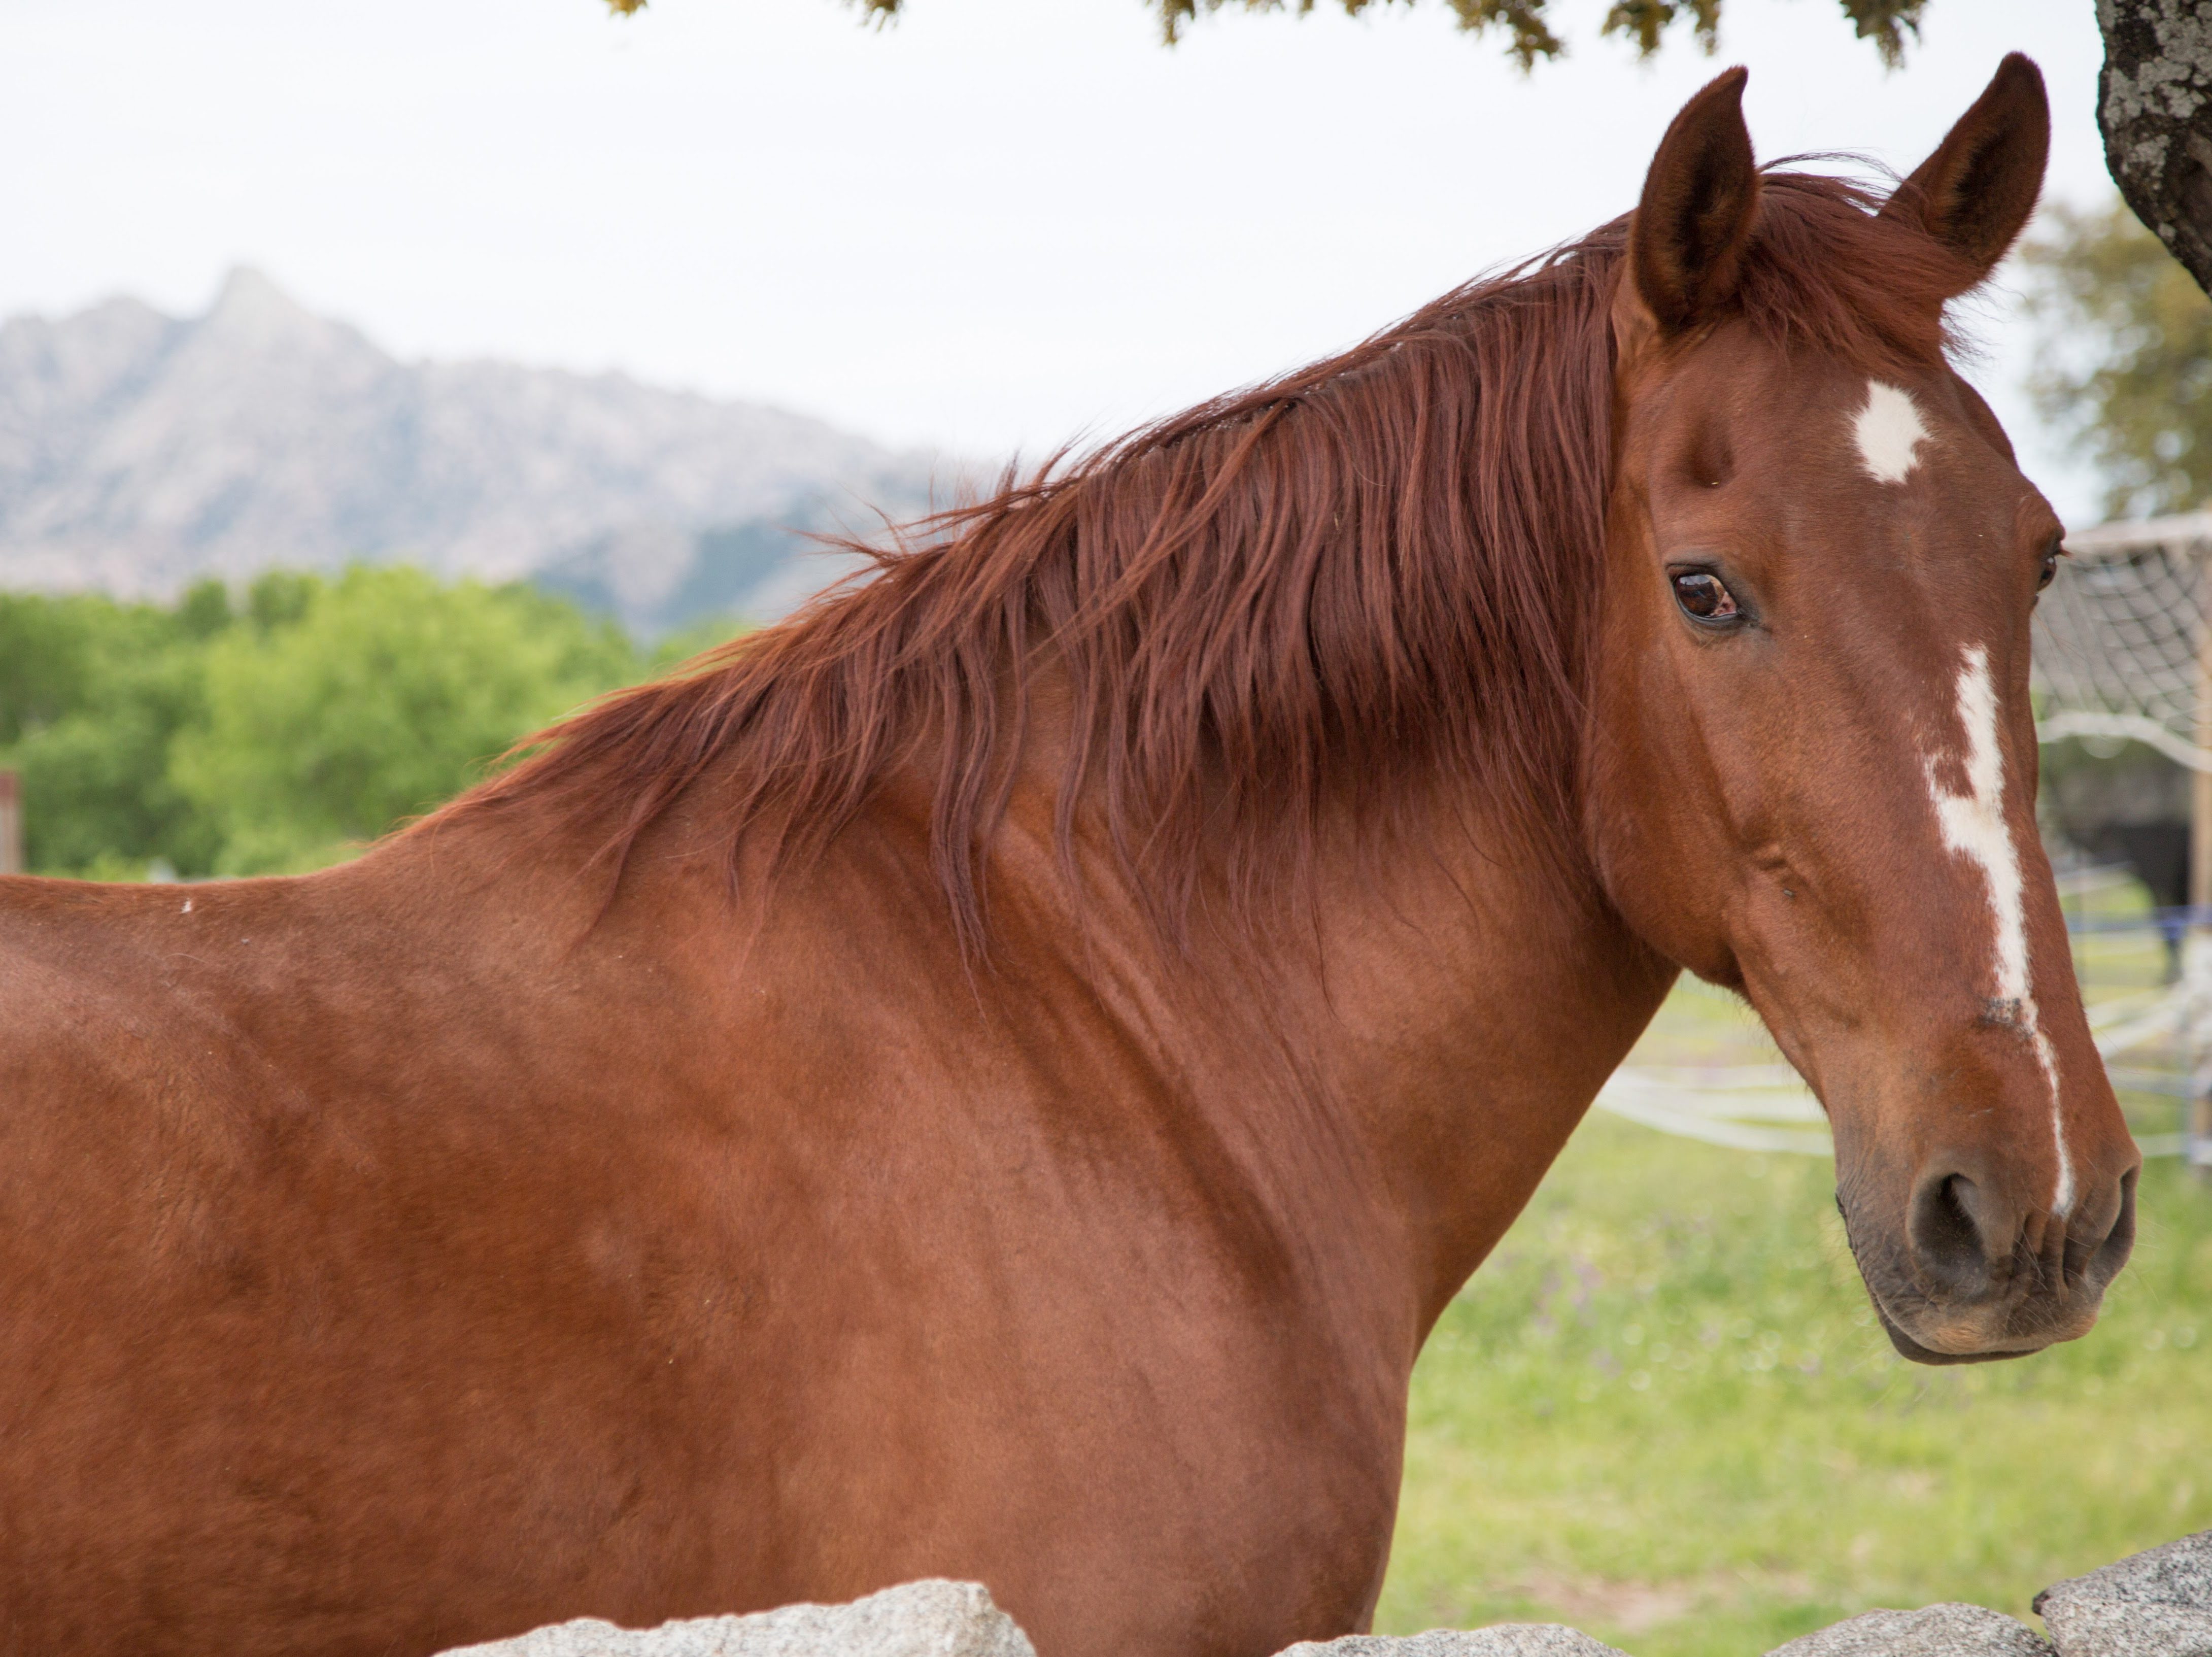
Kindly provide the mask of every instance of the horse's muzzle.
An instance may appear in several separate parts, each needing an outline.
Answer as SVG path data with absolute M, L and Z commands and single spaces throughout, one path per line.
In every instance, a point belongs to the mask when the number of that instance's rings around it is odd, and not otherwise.
M 1896 1242 L 1873 1246 L 1848 1203 L 1839 1201 L 1858 1263 L 1881 1322 L 1897 1350 L 1908 1359 L 1930 1365 L 1982 1362 L 2024 1355 L 2086 1333 L 2096 1322 L 2104 1290 L 2125 1264 L 2134 1242 L 2136 1166 L 2086 1186 L 2066 1216 L 2009 1200 L 2000 1180 L 1976 1173 L 1961 1157 L 1936 1157 L 1913 1182 L 1900 1227 L 1879 1228 Z

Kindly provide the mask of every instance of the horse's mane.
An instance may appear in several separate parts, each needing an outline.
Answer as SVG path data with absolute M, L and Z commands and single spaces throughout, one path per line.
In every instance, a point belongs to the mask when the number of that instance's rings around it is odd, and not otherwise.
M 613 866 L 688 788 L 727 761 L 729 856 L 757 827 L 784 853 L 824 845 L 896 771 L 933 777 L 932 859 L 964 939 L 981 935 L 980 862 L 1007 805 L 1036 690 L 1048 679 L 1067 705 L 1057 824 L 1063 858 L 1079 818 L 1097 821 L 1160 914 L 1182 914 L 1208 867 L 1243 899 L 1309 864 L 1322 826 L 1343 804 L 1403 800 L 1408 784 L 1449 776 L 1497 802 L 1540 844 L 1573 846 L 1583 672 L 1600 583 L 1614 390 L 1611 303 L 1627 244 L 1625 217 L 1532 262 L 1460 288 L 1340 356 L 1176 416 L 913 527 L 872 569 L 781 624 L 737 638 L 674 677 L 612 695 L 532 740 L 533 756 L 458 801 L 434 822 L 533 798 L 592 814 Z M 1814 174 L 1768 173 L 1739 298 L 1742 316 L 1765 338 L 1835 354 L 1869 370 L 1941 354 L 1942 297 L 1964 287 L 1955 259 L 1917 227 L 1875 216 L 1880 200 L 1853 183 Z

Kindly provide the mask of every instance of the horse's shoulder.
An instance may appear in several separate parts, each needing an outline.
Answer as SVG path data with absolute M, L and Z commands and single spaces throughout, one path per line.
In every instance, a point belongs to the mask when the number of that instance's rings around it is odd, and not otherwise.
M 231 927 L 194 928 L 194 913 L 206 904 L 198 888 L 183 886 L 132 886 L 28 879 L 0 879 L 0 1075 L 23 1081 L 33 1074 L 62 1072 L 86 1081 L 132 1070 L 141 1052 L 200 1046 L 225 1020 L 209 994 L 226 982 Z

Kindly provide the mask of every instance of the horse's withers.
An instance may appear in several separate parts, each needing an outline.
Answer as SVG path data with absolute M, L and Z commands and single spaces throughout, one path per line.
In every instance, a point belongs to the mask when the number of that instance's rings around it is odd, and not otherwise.
M 1645 936 L 1679 962 L 1745 992 L 1830 1111 L 1838 1147 L 1838 1196 L 1853 1248 L 1885 1326 L 1906 1356 L 1939 1363 L 2016 1355 L 2084 1333 L 2130 1248 L 2136 1155 L 2087 1027 L 2053 880 L 2035 826 L 2036 746 L 2027 688 L 2030 614 L 2061 533 L 1990 412 L 1942 357 L 1942 302 L 1985 277 L 2024 223 L 2039 186 L 2049 125 L 2039 75 L 2016 57 L 1881 216 L 1898 256 L 1880 351 L 1778 345 L 1743 322 L 1734 252 L 1758 221 L 1759 186 L 1740 117 L 1741 77 L 1723 77 L 1682 113 L 1653 164 L 1620 295 L 1616 480 L 1587 793 L 1592 843 L 1610 893 Z

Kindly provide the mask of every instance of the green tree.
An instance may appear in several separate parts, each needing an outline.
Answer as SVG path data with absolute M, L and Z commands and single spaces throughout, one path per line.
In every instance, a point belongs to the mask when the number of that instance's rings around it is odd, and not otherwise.
M 52 722 L 83 700 L 89 672 L 93 636 L 99 623 L 98 610 L 115 607 L 104 600 L 0 594 L 0 745 L 14 745 L 29 733 Z
M 168 746 L 176 732 L 201 715 L 199 670 L 205 641 L 230 625 L 228 596 L 219 582 L 191 588 L 174 611 L 90 595 L 0 594 L 0 765 L 21 771 L 27 793 L 26 850 L 32 868 L 48 873 L 130 873 L 159 856 L 188 873 L 206 872 L 216 849 L 214 839 L 166 777 Z
M 107 878 L 134 876 L 157 858 L 187 875 L 211 873 L 220 844 L 212 827 L 167 776 L 170 748 L 178 733 L 202 716 L 202 652 L 173 645 L 134 657 L 117 657 L 100 675 L 96 693 L 86 704 L 27 739 L 9 758 L 24 778 L 26 851 L 30 866 L 39 872 Z
M 447 586 L 410 567 L 355 568 L 332 584 L 299 576 L 258 584 L 247 605 L 252 624 L 232 629 L 208 647 L 204 668 L 205 717 L 177 735 L 167 775 L 216 836 L 216 869 L 229 874 L 313 868 L 434 806 L 477 778 L 518 737 L 635 675 L 639 663 L 629 642 L 611 624 L 590 621 L 572 606 L 523 587 L 491 588 L 467 581 Z
M 2042 412 L 2070 433 L 2104 474 L 2106 510 L 2116 517 L 2191 509 L 2212 498 L 2212 302 L 2125 205 L 2116 201 L 2102 212 L 2051 209 L 2044 231 L 2024 248 L 2033 283 L 2031 302 L 2043 326 L 2043 339 L 2030 387 Z

